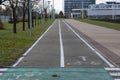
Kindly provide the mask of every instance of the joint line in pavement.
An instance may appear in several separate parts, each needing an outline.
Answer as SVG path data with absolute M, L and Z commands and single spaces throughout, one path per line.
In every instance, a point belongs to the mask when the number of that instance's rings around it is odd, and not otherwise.
M 81 36 L 76 33 L 75 30 L 72 29 L 72 27 L 70 27 L 67 23 L 63 21 L 72 32 L 81 40 L 93 51 L 106 63 L 111 67 L 116 67 L 112 64 L 105 58 L 96 50 L 89 44 L 88 43 L 88 42 L 84 40 Z
M 61 29 L 60 20 L 59 23 L 59 32 L 60 44 L 60 67 L 65 67 L 64 62 L 64 52 L 63 45 L 62 36 Z

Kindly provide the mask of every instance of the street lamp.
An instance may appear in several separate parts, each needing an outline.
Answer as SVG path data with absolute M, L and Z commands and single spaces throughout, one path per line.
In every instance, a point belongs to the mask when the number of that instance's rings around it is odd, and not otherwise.
M 112 17 L 113 21 L 115 17 L 114 16 L 114 9 L 115 11 L 114 4 L 115 6 L 114 2 L 116 1 L 113 1 L 112 4 Z
M 53 1 L 53 18 L 55 18 L 55 13 L 54 4 L 54 0 Z
M 83 8 L 84 8 L 83 4 L 83 0 L 82 1 L 82 20 L 84 16 L 83 13 Z
M 32 1 L 30 0 L 29 7 L 30 11 L 29 9 L 30 16 L 29 14 L 30 20 L 30 36 L 32 36 Z
M 32 24 L 33 26 L 32 19 L 32 3 L 35 4 L 36 4 L 38 0 L 36 0 L 36 3 L 34 0 L 30 0 L 29 5 L 29 10 L 30 16 L 29 14 L 30 20 L 30 36 L 32 36 Z
M 48 5 L 49 17 L 50 19 L 50 2 L 52 1 L 48 1 Z
M 42 13 L 44 19 L 44 0 L 43 1 L 43 15 Z

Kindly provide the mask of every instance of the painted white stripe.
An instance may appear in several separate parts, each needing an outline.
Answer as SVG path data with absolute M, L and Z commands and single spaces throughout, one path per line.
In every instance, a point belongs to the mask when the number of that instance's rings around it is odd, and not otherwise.
M 2 68 L 1 67 L 0 72 L 7 71 L 9 69 L 7 68 Z
M 4 73 L 0 73 L 0 77 L 2 74 Z
M 0 71 L 0 77 L 3 73 L 4 72 L 8 70 L 8 68 L 1 68 Z
M 108 73 L 112 76 L 120 76 L 120 72 L 115 72 L 117 73 L 113 72 Z
M 19 60 L 11 67 L 16 67 L 23 59 L 25 57 L 20 57 Z
M 60 20 L 59 22 L 59 32 L 60 44 L 60 54 L 61 52 L 60 61 L 60 67 L 65 67 L 64 60 L 64 51 L 63 47 L 62 36 L 61 29 Z
M 120 80 L 120 79 L 113 79 L 116 80 Z
M 24 56 L 28 55 L 28 54 L 35 46 L 44 36 L 51 28 L 55 22 L 54 20 L 54 23 L 42 34 L 32 46 L 23 54 L 23 57 L 19 58 L 17 62 L 16 63 L 11 66 L 14 67 L 15 67 L 23 60 Z
M 105 70 L 112 71 L 120 71 L 120 68 L 105 68 Z
M 89 44 L 86 42 L 88 41 L 86 41 L 75 32 L 66 22 L 64 22 L 73 32 L 76 36 L 80 39 L 92 50 L 105 62 L 111 67 L 116 67 L 112 64 L 106 59 L 97 51 Z

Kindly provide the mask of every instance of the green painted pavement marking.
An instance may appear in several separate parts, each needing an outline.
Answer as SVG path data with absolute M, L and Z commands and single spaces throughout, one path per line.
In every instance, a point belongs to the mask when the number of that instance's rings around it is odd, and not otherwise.
M 107 72 L 104 68 L 45 68 L 47 69 L 43 68 L 45 69 L 37 68 L 10 68 L 9 70 L 8 68 L 8 72 L 7 70 L 1 77 L 0 75 L 0 80 L 113 80 L 112 78 Z

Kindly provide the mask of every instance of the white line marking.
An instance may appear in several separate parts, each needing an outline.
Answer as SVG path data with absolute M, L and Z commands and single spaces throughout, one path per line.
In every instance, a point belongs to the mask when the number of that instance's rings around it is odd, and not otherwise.
M 54 23 L 43 33 L 33 45 L 23 54 L 23 57 L 19 58 L 17 62 L 11 66 L 14 67 L 15 67 L 23 60 L 24 56 L 28 55 L 28 54 L 35 46 L 44 36 L 50 29 L 52 27 L 55 22 L 54 20 Z
M 85 56 L 82 56 L 83 61 L 87 61 Z
M 7 71 L 9 69 L 7 68 L 0 68 L 0 72 Z
M 11 67 L 16 67 L 23 59 L 25 57 L 20 57 L 19 60 Z
M 87 61 L 86 57 L 84 56 L 79 56 L 79 58 L 81 58 L 84 62 Z
M 0 73 L 0 77 L 2 74 L 4 73 Z
M 105 70 L 112 71 L 120 71 L 120 68 L 105 68 Z
M 112 76 L 120 76 L 120 72 L 115 72 L 117 73 L 113 72 L 108 73 Z
M 64 22 L 73 32 L 76 36 L 80 39 L 92 50 L 105 62 L 111 67 L 116 67 L 112 64 L 106 59 L 97 51 L 89 44 L 86 42 L 88 41 L 86 41 L 75 32 L 66 22 Z
M 2 73 L 8 70 L 8 68 L 7 68 L 0 68 L 0 76 L 4 74 Z
M 116 80 L 120 80 L 120 79 L 113 79 Z
M 62 39 L 61 29 L 60 20 L 59 23 L 59 32 L 60 44 L 60 54 L 61 52 L 60 61 L 60 67 L 65 67 L 64 60 L 64 52 Z

